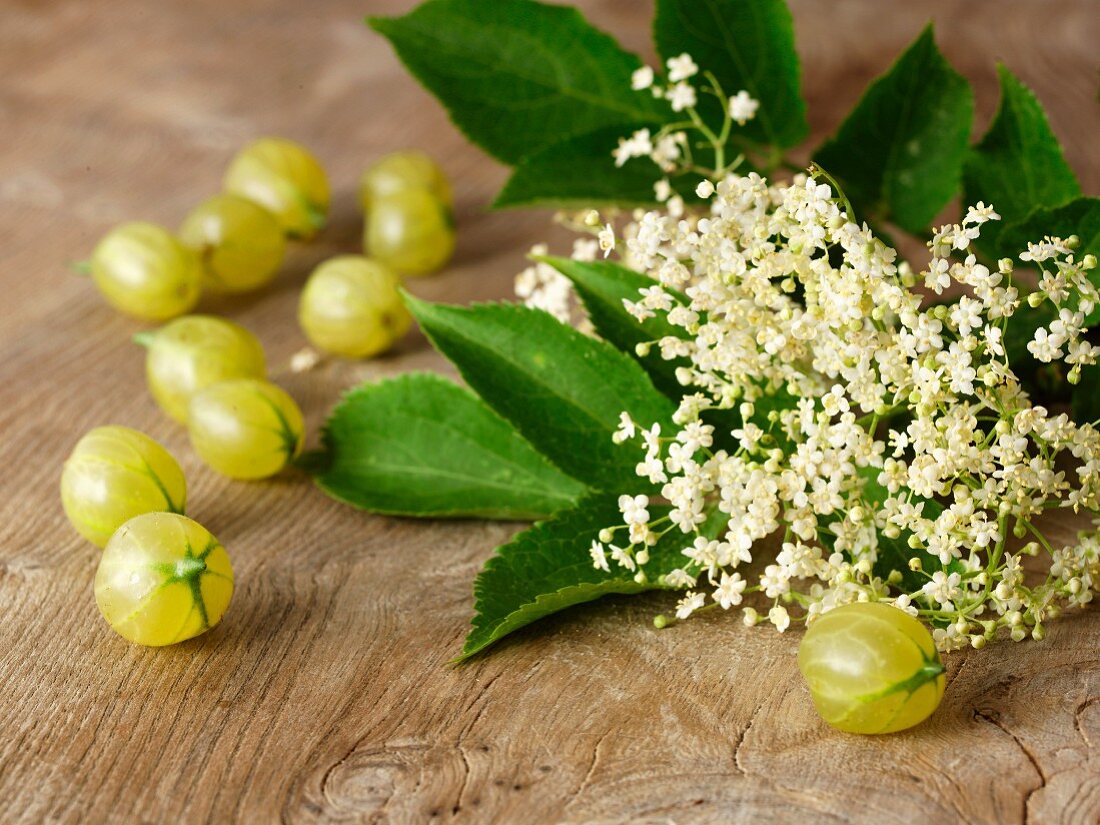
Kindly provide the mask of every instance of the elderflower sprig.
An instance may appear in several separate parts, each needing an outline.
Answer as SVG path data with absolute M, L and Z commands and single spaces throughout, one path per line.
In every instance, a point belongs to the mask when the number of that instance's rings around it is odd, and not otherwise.
M 638 476 L 660 487 L 660 501 L 672 506 L 662 524 L 648 521 L 651 499 L 625 490 L 620 502 L 624 526 L 630 543 L 613 545 L 613 563 L 644 571 L 639 555 L 664 534 L 684 535 L 684 565 L 665 577 L 665 584 L 687 590 L 675 614 L 681 620 L 709 604 L 732 610 L 752 591 L 771 601 L 766 620 L 780 630 L 851 601 L 886 601 L 934 623 L 939 646 L 982 645 L 1003 629 L 1014 639 L 1043 636 L 1043 623 L 1063 608 L 1091 601 L 1100 567 L 1097 532 L 1083 532 L 1075 543 L 1056 546 L 1038 518 L 1049 509 L 1096 510 L 1100 504 L 1100 434 L 1031 403 L 1006 359 L 1003 335 L 1021 301 L 1007 260 L 990 270 L 969 252 L 984 223 L 998 218 L 991 208 L 979 203 L 960 223 L 940 228 L 928 245 L 933 257 L 921 280 L 932 294 L 963 288 L 967 293 L 953 305 L 928 305 L 894 251 L 849 218 L 832 187 L 811 176 L 799 176 L 789 185 L 772 185 L 757 174 L 731 175 L 699 188 L 711 201 L 708 216 L 678 218 L 659 211 L 642 212 L 623 232 L 625 258 L 659 283 L 625 306 L 639 321 L 658 315 L 683 332 L 653 342 L 664 358 L 685 360 L 676 375 L 685 388 L 672 433 L 625 416 L 614 440 L 639 451 Z M 1059 313 L 1033 340 L 1043 357 L 1062 358 L 1076 367 L 1096 361 L 1097 349 L 1082 340 L 1082 320 L 1097 301 L 1088 273 L 1096 261 L 1073 258 L 1073 242 L 1049 238 L 1020 257 L 1045 265 L 1031 305 L 1050 300 Z M 705 414 L 714 410 L 737 410 L 744 423 L 727 433 L 717 433 Z M 1030 585 L 1022 572 L 1026 555 L 1046 559 L 1047 579 Z M 762 539 L 782 534 L 778 552 L 749 569 Z M 881 556 L 884 539 L 906 550 L 900 561 Z M 715 536 L 703 532 L 717 512 L 723 527 Z M 1010 534 L 1031 540 L 1013 550 Z M 1073 481 L 1061 465 L 1073 463 Z

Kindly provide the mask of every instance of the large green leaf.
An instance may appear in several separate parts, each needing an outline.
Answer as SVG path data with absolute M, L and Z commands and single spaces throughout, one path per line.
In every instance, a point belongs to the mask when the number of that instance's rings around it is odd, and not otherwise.
M 521 207 L 540 206 L 569 207 L 616 206 L 625 208 L 655 206 L 654 184 L 665 175 L 649 158 L 634 158 L 621 167 L 616 167 L 612 155 L 619 138 L 627 137 L 643 124 L 608 127 L 545 147 L 520 161 L 494 203 L 494 207 Z
M 628 445 L 616 445 L 610 440 L 624 410 L 642 425 L 660 423 L 667 433 L 673 404 L 657 390 L 638 364 L 605 342 L 590 338 L 539 310 L 508 304 L 485 304 L 463 307 L 426 303 L 406 295 L 410 309 L 436 348 L 457 366 L 467 383 L 491 408 L 514 425 L 531 444 L 565 472 L 596 489 L 618 491 L 640 485 L 634 469 L 640 456 Z
M 885 74 L 874 81 L 835 136 L 818 150 L 814 159 L 844 185 L 846 193 L 861 216 L 888 220 L 911 232 L 922 232 L 941 209 L 957 192 L 973 114 L 973 95 L 968 82 L 949 65 L 935 45 L 931 26 L 926 29 Z
M 572 504 L 586 493 L 583 485 L 557 470 L 514 430 L 470 392 L 435 374 L 412 373 L 350 391 L 329 417 L 322 435 L 324 454 L 317 463 L 316 484 L 337 499 L 374 512 L 425 517 L 475 517 L 509 519 L 531 519 L 545 517 Z
M 612 37 L 592 27 L 575 9 L 523 0 L 429 0 L 401 18 L 370 17 L 369 24 L 390 40 L 405 65 L 446 107 L 455 123 L 471 140 L 502 161 L 513 164 L 547 146 L 603 127 L 640 122 L 659 124 L 668 118 L 668 105 L 654 100 L 651 94 L 631 90 L 631 73 L 641 65 L 639 58 L 621 49 Z
M 653 37 L 664 60 L 688 52 L 702 69 L 712 71 L 727 96 L 745 90 L 761 103 L 755 118 L 736 131 L 758 143 L 787 147 L 799 143 L 807 135 L 806 107 L 800 91 L 800 65 L 795 46 L 791 15 L 783 0 L 658 0 Z M 701 96 L 700 108 L 713 124 L 718 104 L 712 96 Z
M 659 576 L 687 563 L 681 551 L 689 543 L 679 531 L 674 531 L 652 549 L 645 580 L 639 583 L 632 573 L 612 563 L 610 573 L 595 568 L 589 549 L 601 529 L 621 523 L 622 518 L 614 495 L 588 497 L 573 509 L 560 513 L 551 520 L 536 524 L 499 548 L 479 575 L 475 584 L 475 616 L 460 658 L 469 657 L 513 631 L 560 610 L 610 594 L 631 594 L 666 587 L 659 580 Z M 652 517 L 660 508 L 650 508 Z
M 972 205 L 979 201 L 991 204 L 1002 217 L 1002 222 L 984 225 L 979 247 L 995 256 L 999 248 L 997 238 L 1003 227 L 1026 217 L 1037 208 L 1058 206 L 1080 195 L 1080 184 L 1065 159 L 1060 145 L 1049 124 L 1043 108 L 1032 92 L 1003 65 L 998 65 L 1002 95 L 998 110 L 986 134 L 967 156 L 964 171 L 964 205 Z

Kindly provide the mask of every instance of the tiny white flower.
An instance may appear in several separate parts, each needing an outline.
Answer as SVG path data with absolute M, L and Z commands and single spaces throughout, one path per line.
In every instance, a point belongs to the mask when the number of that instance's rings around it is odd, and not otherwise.
M 321 354 L 309 346 L 294 353 L 290 360 L 290 368 L 291 372 L 296 373 L 308 372 L 317 366 L 321 361 Z
M 631 83 L 632 89 L 636 91 L 643 90 L 652 86 L 654 79 L 654 72 L 652 68 L 648 66 L 644 66 L 632 72 Z
M 697 94 L 695 88 L 686 82 L 681 82 L 670 88 L 667 96 L 673 111 L 678 112 L 695 106 L 697 102 Z
M 624 548 L 614 545 L 609 545 L 612 559 L 622 567 L 632 572 L 636 570 L 637 565 L 633 557 Z
M 759 106 L 759 101 L 751 97 L 747 91 L 741 90 L 734 96 L 729 99 L 729 114 L 732 119 L 740 125 L 743 125 L 753 118 L 754 118 Z
M 723 571 L 720 583 L 713 595 L 714 600 L 725 610 L 742 602 L 742 594 L 748 583 L 737 573 L 729 574 Z
M 599 542 L 594 540 L 591 545 L 590 550 L 590 554 L 593 560 L 593 564 L 595 568 L 606 572 L 610 570 L 607 560 L 604 546 Z
M 686 80 L 698 73 L 699 68 L 689 54 L 684 53 L 676 57 L 669 59 L 666 64 L 668 69 L 668 78 L 670 82 L 675 83 Z
M 790 622 L 790 617 L 786 608 L 779 606 L 775 606 L 769 610 L 768 619 L 776 628 L 781 633 L 788 629 Z
M 687 618 L 698 609 L 704 606 L 705 602 L 705 595 L 701 592 L 689 592 L 686 596 L 681 599 L 677 604 L 675 615 L 678 619 L 682 620 Z
M 695 192 L 698 197 L 702 199 L 710 198 L 715 193 L 715 188 L 712 182 L 708 180 L 703 180 L 696 187 Z
M 628 413 L 624 411 L 620 413 L 620 425 L 613 435 L 612 440 L 618 444 L 634 438 L 636 433 L 636 425 Z
M 615 248 L 616 244 L 615 233 L 611 224 L 607 223 L 604 228 L 600 230 L 597 236 L 599 247 L 604 253 L 606 259 Z

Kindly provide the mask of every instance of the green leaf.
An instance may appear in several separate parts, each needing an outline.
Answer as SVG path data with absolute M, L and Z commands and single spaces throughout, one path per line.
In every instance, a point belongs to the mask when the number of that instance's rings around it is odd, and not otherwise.
M 915 234 L 924 230 L 940 210 L 957 192 L 973 114 L 973 94 L 967 81 L 951 67 L 936 47 L 930 25 L 886 73 L 874 81 L 840 128 L 836 136 L 819 149 L 814 160 L 840 180 L 856 209 L 870 217 L 888 220 Z
M 1089 423 L 1096 425 L 1100 422 L 1100 369 L 1096 365 L 1087 367 L 1083 370 L 1079 384 L 1072 387 L 1071 410 L 1073 419 L 1078 425 Z
M 635 470 L 639 455 L 629 445 L 615 445 L 611 439 L 623 410 L 641 424 L 660 423 L 667 432 L 673 405 L 655 387 L 637 363 L 607 343 L 586 336 L 539 310 L 508 304 L 485 304 L 461 307 L 427 303 L 406 295 L 406 302 L 435 347 L 457 366 L 466 382 L 495 411 L 510 422 L 538 450 L 568 474 L 598 490 L 617 490 L 639 486 Z
M 992 222 L 984 225 L 978 247 L 993 257 L 998 249 L 997 236 L 1008 224 L 1023 219 L 1038 207 L 1057 207 L 1081 194 L 1080 184 L 1065 159 L 1060 145 L 1050 126 L 1043 108 L 1032 92 L 1003 65 L 998 64 L 1002 100 L 988 131 L 982 139 L 967 155 L 964 171 L 964 205 L 972 205 L 979 201 L 992 205 L 1002 217 L 1002 223 Z
M 677 402 L 686 391 L 675 378 L 675 368 L 686 363 L 686 359 L 664 360 L 657 347 L 653 347 L 647 356 L 637 356 L 636 346 L 641 343 L 655 341 L 667 336 L 686 337 L 686 331 L 669 323 L 662 314 L 640 322 L 626 311 L 623 300 L 640 301 L 640 290 L 658 284 L 654 279 L 611 261 L 583 262 L 565 258 L 547 256 L 540 259 L 556 269 L 572 282 L 595 329 L 602 338 L 637 360 L 646 370 L 656 387 Z
M 439 376 L 427 373 L 413 373 L 377 383 L 364 385 L 347 394 L 328 419 L 322 435 L 324 454 L 315 479 L 322 489 L 336 499 L 378 513 L 413 516 L 530 519 L 544 517 L 571 505 L 585 494 L 584 486 L 560 472 L 528 444 L 514 429 L 467 390 Z
M 612 37 L 592 27 L 576 9 L 521 0 L 428 0 L 405 16 L 393 18 L 373 17 L 367 21 L 374 29 L 388 38 L 407 67 L 446 107 L 456 125 L 474 142 L 502 161 L 513 164 L 547 146 L 604 127 L 641 122 L 659 124 L 668 119 L 667 105 L 653 99 L 650 93 L 631 90 L 631 73 L 641 65 L 639 58 L 623 50 Z
M 668 589 L 658 580 L 660 576 L 687 563 L 681 552 L 685 545 L 685 537 L 676 530 L 651 549 L 646 581 L 639 583 L 630 572 L 612 563 L 610 573 L 594 568 L 589 548 L 601 529 L 619 524 L 623 521 L 614 494 L 586 498 L 573 509 L 566 511 L 519 534 L 510 542 L 498 548 L 475 582 L 476 604 L 472 630 L 466 639 L 460 659 L 469 657 L 513 631 L 560 610 L 610 594 L 632 594 L 655 589 Z M 651 515 L 661 509 L 650 507 Z
M 807 135 L 806 107 L 800 91 L 800 66 L 795 46 L 791 14 L 783 0 L 658 0 L 654 25 L 654 38 L 660 54 L 666 60 L 686 52 L 691 55 L 702 71 L 713 72 L 727 97 L 744 90 L 761 103 L 756 117 L 735 131 L 757 143 L 790 148 Z M 720 104 L 710 95 L 700 100 L 700 110 L 710 123 L 721 122 Z
M 561 208 L 578 208 L 606 205 L 626 208 L 654 206 L 655 202 L 654 184 L 665 175 L 649 158 L 636 158 L 617 168 L 612 155 L 619 138 L 628 136 L 645 124 L 631 124 L 606 128 L 547 146 L 520 161 L 493 204 L 495 208 L 512 207 L 549 206 Z

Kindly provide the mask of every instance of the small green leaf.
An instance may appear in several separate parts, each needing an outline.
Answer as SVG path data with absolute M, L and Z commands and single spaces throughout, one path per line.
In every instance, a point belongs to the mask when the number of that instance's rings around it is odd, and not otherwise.
M 614 444 L 611 439 L 623 410 L 645 427 L 657 422 L 668 432 L 673 404 L 655 388 L 639 364 L 607 343 L 586 336 L 539 310 L 508 304 L 485 304 L 462 307 L 426 303 L 406 295 L 406 302 L 435 347 L 456 365 L 465 380 L 493 410 L 509 421 L 538 450 L 562 470 L 597 490 L 618 490 L 639 485 L 635 470 L 639 457 L 636 448 Z
M 950 66 L 936 47 L 930 25 L 886 73 L 871 83 L 858 105 L 842 124 L 836 136 L 819 149 L 814 159 L 843 183 L 845 191 L 861 215 L 890 221 L 913 233 L 922 232 L 957 191 L 973 115 L 973 95 L 969 83 Z
M 994 257 L 998 249 L 997 236 L 1007 226 L 1026 217 L 1037 208 L 1058 206 L 1080 195 L 1080 184 L 1065 159 L 1060 145 L 1050 126 L 1043 108 L 1032 92 L 1003 65 L 998 65 L 1002 96 L 998 110 L 985 136 L 968 154 L 964 170 L 964 202 L 968 206 L 980 201 L 993 206 L 1002 217 L 1002 222 L 984 224 L 979 247 Z
M 619 524 L 623 521 L 614 495 L 587 497 L 573 509 L 560 513 L 552 519 L 535 525 L 498 549 L 478 577 L 475 584 L 476 604 L 472 630 L 466 639 L 460 659 L 469 657 L 517 629 L 560 610 L 610 594 L 632 594 L 667 587 L 658 581 L 658 577 L 687 563 L 681 551 L 689 542 L 676 530 L 650 550 L 646 581 L 639 583 L 630 572 L 612 563 L 610 573 L 595 568 L 589 549 L 601 529 Z M 651 515 L 668 509 L 650 507 Z
M 584 208 L 596 206 L 649 207 L 655 204 L 654 184 L 664 176 L 658 166 L 646 157 L 633 159 L 621 167 L 616 167 L 612 155 L 619 138 L 628 137 L 643 124 L 630 124 L 609 127 L 547 146 L 520 161 L 493 205 L 497 208 L 510 207 L 551 206 L 558 208 Z
M 336 499 L 376 513 L 425 517 L 472 517 L 522 520 L 544 517 L 571 505 L 585 494 L 584 486 L 557 470 L 515 431 L 470 392 L 435 374 L 412 373 L 392 379 L 362 386 L 348 393 L 330 416 L 323 430 L 324 460 L 317 463 L 316 484 Z
M 388 38 L 407 67 L 446 107 L 456 125 L 474 142 L 502 161 L 513 164 L 547 146 L 604 127 L 638 122 L 660 124 L 668 118 L 667 105 L 653 99 L 650 93 L 631 90 L 631 73 L 641 65 L 639 58 L 623 50 L 612 37 L 592 27 L 577 10 L 525 0 L 428 0 L 401 18 L 371 17 L 368 24 Z
M 798 144 L 807 134 L 806 107 L 800 91 L 800 65 L 795 46 L 791 14 L 783 0 L 658 0 L 654 28 L 655 41 L 662 58 L 666 59 L 689 53 L 702 70 L 713 72 L 727 97 L 744 89 L 761 104 L 755 118 L 735 131 L 756 143 L 787 147 Z M 700 110 L 711 123 L 721 122 L 720 104 L 711 95 L 700 99 Z M 692 81 L 701 84 L 705 81 L 700 77 Z

